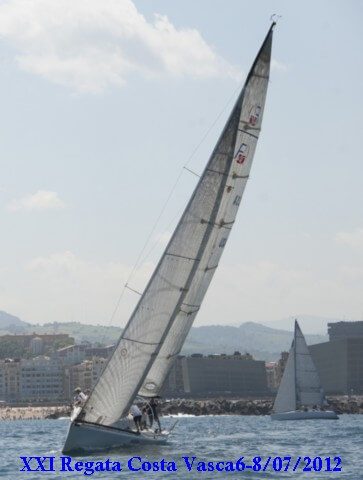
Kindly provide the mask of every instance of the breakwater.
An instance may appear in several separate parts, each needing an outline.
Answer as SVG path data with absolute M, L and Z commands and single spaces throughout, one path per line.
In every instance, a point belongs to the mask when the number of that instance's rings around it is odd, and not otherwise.
M 204 400 L 182 399 L 174 399 L 170 401 L 160 402 L 160 411 L 162 415 L 168 415 L 187 414 L 199 416 L 202 415 L 268 415 L 271 413 L 274 399 L 255 399 L 251 400 L 243 399 L 229 399 L 223 398 L 221 399 L 208 399 Z M 325 409 L 334 411 L 339 414 L 363 414 L 363 396 L 350 399 L 343 397 L 328 397 L 328 405 Z
M 204 415 L 268 415 L 272 412 L 273 398 L 261 399 L 236 399 L 218 398 L 216 399 L 182 399 L 160 400 L 158 408 L 161 416 L 179 415 L 178 414 L 199 416 Z M 0 420 L 21 420 L 44 419 L 54 419 L 62 417 L 66 417 L 70 415 L 71 409 L 69 405 L 50 407 L 33 406 L 21 407 L 6 407 L 0 409 Z M 353 398 L 333 396 L 335 397 L 328 397 L 328 405 L 326 409 L 333 410 L 338 414 L 363 414 L 363 396 L 357 396 Z

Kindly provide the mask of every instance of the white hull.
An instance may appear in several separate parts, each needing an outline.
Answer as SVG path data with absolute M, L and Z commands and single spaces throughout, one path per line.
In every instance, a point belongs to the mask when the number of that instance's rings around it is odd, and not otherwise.
M 332 411 L 327 411 L 310 410 L 306 411 L 294 411 L 279 413 L 271 414 L 271 420 L 299 420 L 320 419 L 329 419 L 333 420 L 339 418 L 337 414 Z
M 143 431 L 139 434 L 133 431 L 121 430 L 116 428 L 84 423 L 76 423 L 72 422 L 68 434 L 65 444 L 63 448 L 63 453 L 67 454 L 75 452 L 81 452 L 85 453 L 108 450 L 132 444 L 165 444 L 168 438 L 169 432 L 164 431 L 158 435 L 150 430 Z

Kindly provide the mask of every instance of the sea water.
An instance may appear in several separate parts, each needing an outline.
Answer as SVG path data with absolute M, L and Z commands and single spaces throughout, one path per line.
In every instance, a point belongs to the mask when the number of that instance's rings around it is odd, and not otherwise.
M 121 471 L 107 471 L 91 473 L 93 469 L 74 471 L 61 471 L 61 451 L 69 425 L 69 419 L 48 420 L 6 421 L 0 422 L 0 478 L 12 480 L 57 479 L 115 479 L 119 478 L 142 479 L 193 479 L 236 478 L 253 480 L 264 479 L 301 479 L 312 480 L 332 479 L 363 480 L 363 415 L 341 415 L 338 421 L 318 420 L 275 422 L 267 416 L 226 416 L 180 417 L 168 444 L 161 446 L 130 446 L 116 451 L 72 458 L 71 468 L 78 462 L 101 462 L 105 467 L 107 459 L 120 465 Z M 54 457 L 53 471 L 28 471 L 20 457 Z M 322 459 L 321 471 L 303 471 L 305 457 Z M 156 464 L 161 468 L 162 460 L 169 465 L 175 464 L 176 471 L 147 471 L 150 465 Z M 243 463 L 251 468 L 225 471 L 227 463 L 232 469 L 243 456 Z M 162 419 L 163 426 L 170 427 L 177 419 L 168 417 Z M 32 470 L 40 466 L 33 460 L 28 463 Z M 301 461 L 295 471 L 291 471 L 299 456 Z M 335 457 L 342 459 L 337 471 L 332 471 L 338 462 Z M 319 470 L 320 461 L 315 461 L 315 466 Z M 269 456 L 271 461 L 263 472 Z M 327 469 L 327 458 L 331 459 Z M 286 466 L 290 456 L 290 466 Z M 274 471 L 274 466 L 281 471 Z

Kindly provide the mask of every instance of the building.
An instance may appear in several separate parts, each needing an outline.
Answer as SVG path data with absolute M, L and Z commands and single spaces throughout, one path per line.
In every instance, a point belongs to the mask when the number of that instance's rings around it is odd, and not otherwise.
M 92 347 L 87 347 L 86 350 L 86 359 L 91 359 L 95 357 L 99 357 L 105 359 L 105 358 L 109 358 L 113 352 L 115 348 L 115 345 L 110 345 L 106 346 Z
M 263 361 L 255 361 L 249 354 L 243 355 L 236 351 L 234 355 L 214 355 L 204 356 L 201 354 L 196 354 L 186 357 L 178 357 L 165 383 L 163 390 L 163 396 L 188 396 L 199 397 L 228 396 L 262 396 L 268 394 L 265 364 Z
M 64 388 L 65 394 L 68 399 L 72 399 L 74 392 L 75 388 L 79 387 L 84 392 L 91 390 L 93 383 L 93 368 L 92 361 L 86 360 L 82 362 L 82 363 L 65 367 L 64 372 Z
M 348 338 L 363 338 L 363 321 L 350 321 L 352 322 L 344 321 L 339 321 L 341 322 L 328 323 L 328 329 L 329 341 L 333 341 Z
M 269 390 L 272 392 L 276 391 L 278 387 L 277 374 L 277 362 L 266 362 L 265 366 L 266 370 L 267 385 Z
M 26 360 L 21 360 L 21 377 L 20 381 L 21 401 L 26 402 L 38 403 L 45 402 L 56 402 L 64 400 L 63 379 L 63 372 L 62 367 L 59 363 L 48 357 L 37 357 Z
M 0 361 L 0 399 L 10 403 L 33 402 L 31 403 L 52 402 L 64 401 L 63 383 L 63 375 L 62 366 L 47 357 L 37 357 L 30 359 L 18 359 L 16 360 L 8 359 Z
M 107 359 L 105 358 L 94 357 L 92 360 L 92 387 L 94 386 L 101 374 L 107 362 Z
M 79 387 L 82 391 L 87 393 L 92 389 L 99 377 L 108 359 L 105 359 L 96 357 L 91 360 L 84 360 L 81 364 L 66 366 L 64 369 L 63 383 L 65 396 L 68 400 L 72 400 L 75 388 Z
M 21 398 L 21 360 L 6 359 L 4 360 L 0 360 L 0 400 L 3 400 L 7 402 L 19 402 Z
M 363 337 L 358 336 L 355 338 L 343 338 L 319 344 L 309 346 L 310 351 L 315 365 L 316 365 L 325 393 L 330 394 L 363 394 Z M 352 322 L 343 322 L 346 323 L 354 323 Z
M 44 348 L 44 344 L 43 340 L 39 337 L 33 337 L 30 342 L 29 344 L 30 350 L 32 355 L 38 356 L 43 354 Z
M 57 350 L 54 354 L 54 358 L 63 365 L 66 366 L 74 365 L 82 363 L 86 357 L 86 351 L 89 346 L 82 344 L 77 344 L 75 345 L 71 345 Z

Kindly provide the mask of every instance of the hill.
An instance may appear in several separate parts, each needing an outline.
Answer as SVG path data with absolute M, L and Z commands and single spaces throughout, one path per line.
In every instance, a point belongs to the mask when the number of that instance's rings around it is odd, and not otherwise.
M 31 325 L 23 321 L 17 317 L 10 314 L 4 311 L 0 311 L 0 334 L 11 333 L 26 333 Z
M 328 323 L 332 323 L 342 321 L 342 318 L 338 319 L 307 315 L 298 315 L 296 317 L 303 332 L 305 333 L 323 335 L 327 334 L 327 328 Z M 294 319 L 295 317 L 288 318 L 271 322 L 266 322 L 270 327 L 289 331 L 293 329 Z
M 293 335 L 292 326 L 290 331 L 269 327 L 255 322 L 246 322 L 239 326 L 225 326 L 219 325 L 192 327 L 182 351 L 183 354 L 201 353 L 205 354 L 218 353 L 232 353 L 237 350 L 243 353 L 247 351 L 257 359 L 272 361 L 277 359 L 282 351 L 289 350 Z M 108 345 L 116 342 L 122 332 L 121 328 L 113 326 L 90 325 L 73 322 L 60 323 L 56 322 L 42 325 L 32 325 L 22 321 L 18 318 L 2 312 L 0 327 L 0 334 L 9 333 L 67 333 L 79 343 L 86 341 L 96 344 L 98 343 Z M 319 343 L 327 341 L 327 337 L 323 335 L 306 335 L 307 344 Z
M 247 351 L 253 355 L 256 359 L 271 361 L 277 359 L 282 351 L 286 351 L 290 348 L 293 335 L 293 330 L 289 331 L 272 328 L 258 323 L 250 322 L 246 322 L 238 327 L 228 326 L 211 326 L 193 327 L 188 337 L 183 349 L 183 353 L 192 353 L 197 352 L 206 354 L 211 353 L 231 353 L 236 350 L 243 352 Z M 306 340 L 308 344 L 324 342 L 329 339 L 323 335 L 306 335 Z

